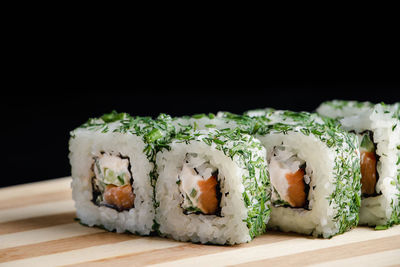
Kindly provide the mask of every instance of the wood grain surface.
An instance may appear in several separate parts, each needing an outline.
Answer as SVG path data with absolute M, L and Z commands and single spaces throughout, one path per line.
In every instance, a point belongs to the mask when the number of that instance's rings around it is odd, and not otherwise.
M 400 225 L 379 232 L 367 227 L 358 227 L 344 234 L 326 240 L 290 233 L 271 232 L 256 238 L 250 243 L 233 246 L 224 246 L 204 245 L 181 242 L 159 237 L 143 237 L 130 234 L 119 234 L 105 231 L 99 228 L 92 228 L 80 225 L 75 219 L 74 203 L 71 198 L 70 177 L 4 188 L 0 188 L 0 266 L 142 266 L 146 265 L 161 266 L 335 266 L 400 266 Z

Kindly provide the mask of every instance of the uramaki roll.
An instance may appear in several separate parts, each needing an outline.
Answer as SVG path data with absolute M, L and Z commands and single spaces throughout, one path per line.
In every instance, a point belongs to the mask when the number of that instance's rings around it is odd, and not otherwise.
M 269 179 L 266 164 L 266 151 L 259 141 L 249 135 L 243 134 L 237 129 L 224 128 L 224 129 L 196 130 L 187 125 L 179 131 L 169 145 L 170 149 L 157 153 L 157 169 L 159 176 L 156 187 L 156 220 L 159 225 L 159 233 L 164 236 L 171 237 L 177 240 L 218 244 L 233 244 L 247 242 L 265 231 L 270 212 L 270 196 Z
M 83 224 L 91 226 L 101 226 L 108 230 L 120 232 L 128 231 L 136 234 L 148 235 L 152 230 L 155 215 L 153 197 L 153 187 L 155 183 L 156 176 L 154 172 L 156 147 L 168 138 L 169 132 L 161 122 L 156 122 L 149 118 L 139 117 L 132 117 L 125 113 L 118 113 L 114 112 L 98 118 L 89 119 L 86 123 L 71 132 L 69 146 L 70 152 L 69 156 L 72 169 L 72 194 L 77 212 L 77 216 Z
M 362 176 L 361 180 L 362 186 L 362 205 L 360 211 L 360 224 L 366 224 L 371 226 L 375 226 L 379 229 L 384 229 L 400 222 L 400 130 L 400 124 L 397 105 L 392 106 L 383 104 L 373 104 L 369 102 L 364 102 L 333 100 L 321 104 L 317 110 L 317 112 L 326 116 L 339 119 L 344 129 L 357 135 L 360 142 L 361 168 Z
M 272 188 L 271 203 L 271 218 L 267 226 L 275 229 L 319 236 L 326 238 L 342 233 L 357 225 L 359 219 L 358 215 L 360 204 L 360 160 L 356 137 L 339 128 L 340 126 L 334 120 L 320 117 L 318 115 L 305 112 L 277 111 L 268 110 L 262 110 L 250 111 L 245 113 L 253 117 L 260 125 L 255 135 L 267 149 L 267 157 Z

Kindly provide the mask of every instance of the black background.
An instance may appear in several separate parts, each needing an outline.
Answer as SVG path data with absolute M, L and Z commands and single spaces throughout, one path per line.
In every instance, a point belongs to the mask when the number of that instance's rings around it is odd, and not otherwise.
M 2 97 L 2 141 L 3 145 L 1 170 L 0 187 L 17 184 L 62 177 L 70 175 L 70 167 L 68 159 L 68 146 L 69 132 L 83 123 L 90 117 L 95 117 L 114 110 L 121 112 L 127 112 L 134 115 L 156 116 L 160 113 L 167 113 L 174 116 L 223 111 L 238 113 L 251 109 L 267 107 L 272 107 L 276 109 L 288 109 L 296 111 L 313 111 L 323 100 L 340 99 L 391 103 L 400 102 L 400 87 L 398 83 L 386 82 L 279 82 L 271 83 L 263 88 L 234 88 L 230 89 L 196 88 L 175 89 L 161 88 L 112 89 L 104 90 L 59 89 L 46 92 L 29 91 L 29 93 L 16 90 Z

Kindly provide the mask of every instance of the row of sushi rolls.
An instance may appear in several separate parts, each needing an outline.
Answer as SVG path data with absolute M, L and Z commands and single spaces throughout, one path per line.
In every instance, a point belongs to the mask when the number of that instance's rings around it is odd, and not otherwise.
M 108 231 L 128 232 L 140 235 L 158 235 L 178 240 L 198 243 L 231 245 L 250 241 L 258 235 L 267 234 L 271 230 L 298 233 L 323 238 L 329 238 L 350 230 L 358 225 L 367 225 L 381 231 L 400 223 L 400 103 L 391 104 L 337 100 L 323 102 L 313 113 L 277 110 L 270 108 L 251 110 L 241 114 L 224 112 L 178 117 L 161 114 L 156 118 L 131 115 L 114 111 L 97 118 L 91 118 L 85 123 L 71 132 L 69 144 L 72 179 L 72 192 L 78 219 L 84 225 L 102 227 Z

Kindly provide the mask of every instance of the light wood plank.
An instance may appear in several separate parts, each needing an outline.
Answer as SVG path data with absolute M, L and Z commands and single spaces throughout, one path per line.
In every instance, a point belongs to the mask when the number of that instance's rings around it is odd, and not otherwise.
M 68 200 L 72 199 L 72 194 L 71 190 L 65 190 L 61 191 L 57 191 L 45 193 L 37 194 L 36 195 L 26 194 L 25 196 L 21 196 L 9 198 L 1 202 L 0 203 L 0 210 L 9 209 L 13 209 L 26 206 L 49 202 L 55 202 L 64 200 Z
M 80 263 L 72 266 L 76 267 L 81 266 L 108 266 L 112 265 L 125 266 L 141 266 L 160 263 L 164 263 L 180 259 L 191 257 L 194 255 L 198 256 L 203 255 L 208 255 L 228 251 L 235 250 L 241 247 L 250 247 L 265 244 L 269 244 L 301 237 L 293 234 L 283 234 L 274 232 L 270 235 L 266 235 L 258 237 L 251 242 L 250 243 L 233 246 L 204 245 L 198 244 L 186 243 L 182 246 L 150 251 L 148 252 L 130 254 L 122 256 L 89 262 Z
M 0 237 L 2 242 L 0 242 L 0 249 L 26 245 L 32 244 L 65 238 L 74 237 L 78 236 L 91 234 L 95 233 L 104 232 L 101 228 L 87 227 L 83 226 L 76 222 L 73 223 L 60 225 L 33 230 L 2 235 Z
M 5 249 L 0 250 L 0 262 L 4 262 L 28 258 L 74 250 L 79 249 L 107 244 L 112 244 L 125 241 L 132 240 L 138 238 L 138 236 L 131 235 L 125 234 L 119 234 L 108 232 L 102 232 L 98 233 L 80 236 L 77 236 L 44 242 Z
M 154 266 L 203 266 L 212 262 L 214 266 L 222 266 L 231 265 L 261 260 L 298 253 L 324 248 L 327 248 L 361 241 L 372 240 L 380 238 L 396 236 L 400 235 L 400 226 L 396 226 L 385 231 L 375 231 L 369 228 L 364 227 L 360 227 L 346 233 L 347 234 L 337 236 L 331 239 L 315 239 L 301 238 L 270 244 L 257 246 L 249 248 L 239 248 L 233 251 L 229 251 L 216 254 L 194 257 L 170 262 L 159 265 L 155 264 Z
M 13 261 L 9 261 L 3 264 L 8 267 L 27 266 L 31 267 L 40 266 L 58 266 L 62 265 L 75 264 L 80 262 L 91 261 L 113 257 L 121 256 L 126 254 L 139 253 L 154 250 L 187 245 L 185 243 L 172 241 L 156 237 L 142 237 L 142 238 L 111 244 L 97 246 L 74 250 L 58 253 Z
M 74 202 L 71 198 L 70 200 L 58 201 L 48 203 L 44 203 L 27 206 L 17 208 L 13 209 L 8 209 L 0 210 L 0 223 L 11 221 L 20 220 L 35 217 L 45 216 L 63 213 L 69 212 L 73 212 L 75 210 L 74 206 Z
M 74 221 L 75 213 L 74 203 L 71 198 L 70 177 L 4 188 L 0 188 L 0 266 L 42 266 L 65 265 L 84 266 L 109 266 L 115 264 L 121 266 L 141 266 L 145 265 L 166 266 L 210 265 L 215 266 L 237 265 L 256 266 L 304 266 L 308 265 L 323 266 L 398 266 L 400 262 L 400 226 L 396 226 L 384 231 L 375 231 L 371 228 L 359 227 L 345 234 L 326 240 L 294 234 L 271 232 L 259 237 L 247 244 L 231 246 L 202 245 L 175 241 L 157 237 L 140 237 L 135 235 L 110 233 L 98 228 L 85 227 Z
M 294 266 L 308 266 L 314 264 L 322 264 L 324 267 L 327 262 L 342 259 L 346 259 L 354 257 L 363 256 L 374 253 L 387 251 L 395 249 L 400 249 L 400 235 L 392 237 L 393 236 L 377 239 L 345 244 L 338 246 L 297 253 L 291 254 L 285 256 L 256 261 L 247 262 L 242 264 L 234 265 L 235 266 L 244 266 L 248 267 L 257 266 L 285 266 L 289 267 Z
M 8 187 L 0 188 L 0 202 L 6 201 L 11 198 L 24 197 L 29 193 L 29 195 L 39 195 L 45 193 L 50 193 L 58 191 L 66 191 L 71 190 L 71 186 L 70 186 L 72 179 L 71 177 L 65 177 L 63 178 L 53 179 L 49 180 L 19 185 L 12 186 Z
M 74 222 L 74 218 L 76 217 L 76 212 L 67 212 L 65 213 L 28 218 L 19 220 L 0 223 L 0 235 L 13 233 L 32 230 L 42 228 L 54 226 Z
M 321 264 L 311 265 L 314 267 L 339 267 L 350 266 L 354 267 L 361 266 L 359 267 L 372 266 L 400 266 L 400 249 L 394 249 L 390 250 L 376 253 L 366 254 L 366 255 L 349 258 L 328 262 Z

